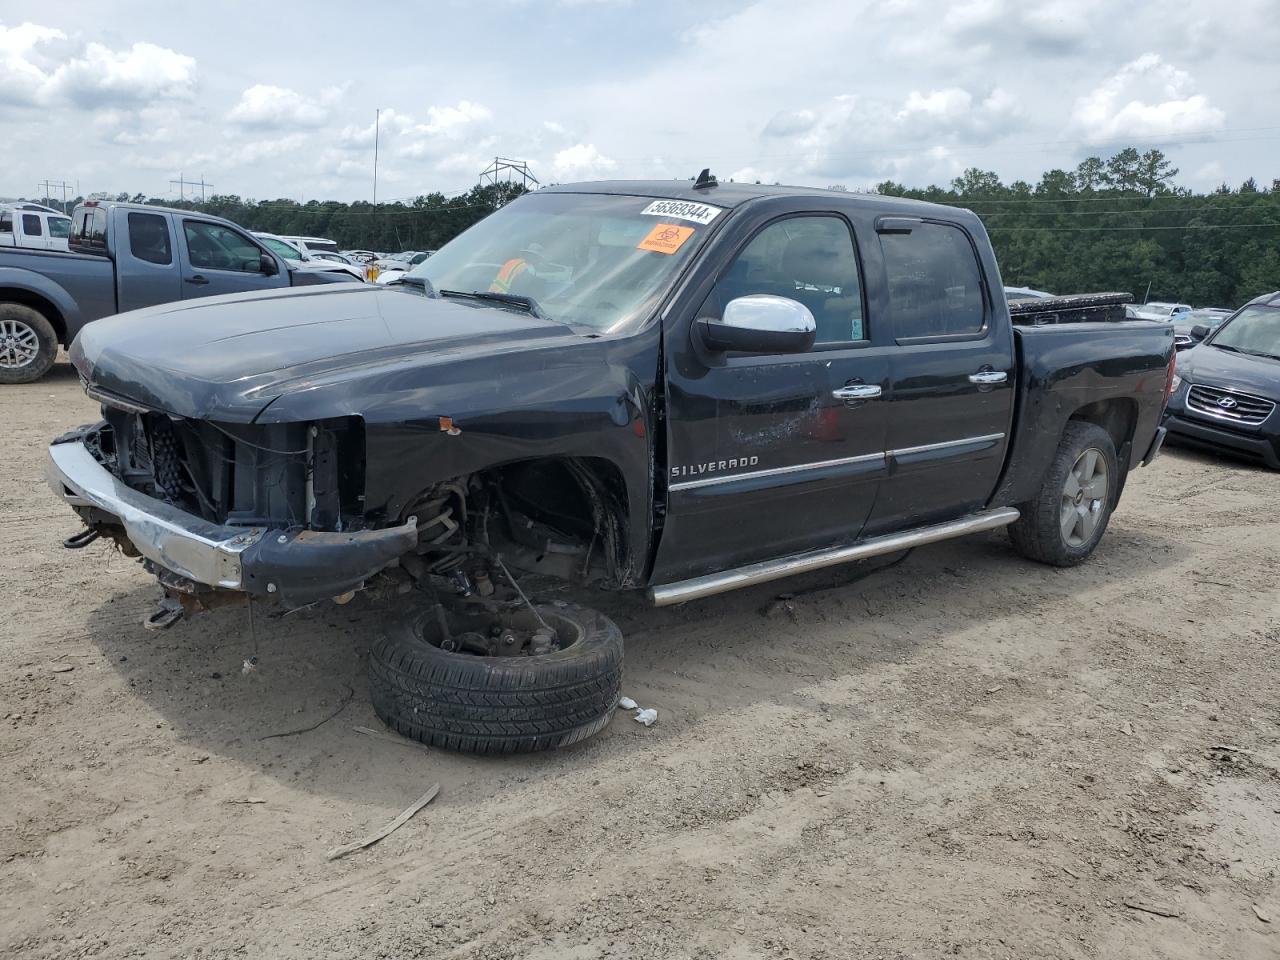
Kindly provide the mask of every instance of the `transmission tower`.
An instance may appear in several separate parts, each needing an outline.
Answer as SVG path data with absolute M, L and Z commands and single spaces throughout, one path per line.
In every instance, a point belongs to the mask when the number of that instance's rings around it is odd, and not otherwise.
M 480 175 L 480 185 L 495 185 L 501 182 L 509 183 L 519 181 L 525 189 L 529 189 L 530 183 L 540 186 L 540 182 L 532 173 L 527 162 L 499 157 L 495 157 L 493 161 Z

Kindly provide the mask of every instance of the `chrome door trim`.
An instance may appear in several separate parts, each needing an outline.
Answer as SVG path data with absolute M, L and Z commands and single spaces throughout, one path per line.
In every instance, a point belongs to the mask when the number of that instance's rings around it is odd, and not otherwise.
M 1009 374 L 1005 371 L 988 371 L 979 371 L 968 376 L 969 382 L 982 385 L 989 385 L 1003 383 L 1007 381 Z
M 948 449 L 975 444 L 996 442 L 1004 438 L 1005 433 L 997 433 L 954 440 L 931 444 L 889 450 L 885 452 L 890 457 L 896 457 L 939 450 Z
M 675 492 L 743 480 L 786 475 L 800 472 L 875 461 L 882 461 L 886 458 L 884 451 L 858 456 L 815 462 L 741 473 L 722 475 L 694 480 L 671 483 L 668 488 L 670 492 Z
M 882 389 L 880 385 L 854 384 L 832 390 L 832 396 L 837 399 L 846 400 L 863 400 L 879 398 L 882 394 Z
M 828 548 L 761 562 L 651 588 L 649 595 L 655 606 L 665 606 L 705 597 L 750 585 L 767 582 L 851 561 L 894 552 L 943 540 L 1006 526 L 1019 518 L 1019 511 L 1011 506 L 984 511 L 956 520 L 869 539 L 852 545 Z

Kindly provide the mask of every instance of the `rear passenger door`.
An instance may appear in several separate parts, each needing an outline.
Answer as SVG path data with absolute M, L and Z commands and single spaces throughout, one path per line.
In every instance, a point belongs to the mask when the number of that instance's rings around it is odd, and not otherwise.
M 182 222 L 182 299 L 275 288 L 289 285 L 289 273 L 272 254 L 267 255 L 280 267 L 275 274 L 265 273 L 262 268 L 264 249 L 245 235 L 223 224 L 184 218 Z
M 958 517 L 982 508 L 993 493 L 1003 466 L 1013 412 L 1014 363 L 1011 325 L 1001 290 L 992 261 L 988 278 L 974 238 L 960 223 L 895 217 L 877 219 L 876 228 L 884 271 L 886 318 L 892 330 L 886 455 L 889 470 L 866 528 L 867 535 Z

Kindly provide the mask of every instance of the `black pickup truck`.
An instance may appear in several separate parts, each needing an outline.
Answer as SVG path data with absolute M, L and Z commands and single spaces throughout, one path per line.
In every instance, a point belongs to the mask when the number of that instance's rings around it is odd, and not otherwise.
M 622 637 L 605 617 L 576 605 L 540 601 L 534 573 L 608 589 L 645 589 L 659 606 L 979 531 L 1008 526 L 1014 546 L 1033 560 L 1065 566 L 1085 560 L 1099 543 L 1131 469 L 1155 457 L 1175 362 L 1172 326 L 1123 319 L 1122 296 L 1038 300 L 1014 321 L 983 224 L 970 211 L 896 199 L 796 188 L 719 184 L 705 175 L 696 182 L 613 182 L 546 188 L 502 208 L 391 285 L 270 292 L 163 306 L 93 323 L 75 341 L 70 356 L 105 420 L 57 439 L 50 448 L 50 483 L 88 525 L 69 546 L 106 534 L 158 576 L 166 594 L 155 624 L 244 595 L 296 607 L 389 584 L 417 601 L 389 617 L 369 663 L 375 709 L 400 732 L 448 747 L 499 753 L 571 744 L 607 724 L 620 692 Z

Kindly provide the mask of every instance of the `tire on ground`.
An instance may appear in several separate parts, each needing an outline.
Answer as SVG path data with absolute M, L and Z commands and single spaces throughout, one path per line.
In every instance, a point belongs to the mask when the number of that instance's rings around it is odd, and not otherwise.
M 1018 505 L 1022 516 L 1008 529 L 1014 547 L 1025 556 L 1039 562 L 1062 567 L 1074 566 L 1084 561 L 1093 553 L 1106 530 L 1114 504 L 1119 473 L 1113 440 L 1108 432 L 1095 424 L 1082 421 L 1069 421 L 1038 493 L 1031 501 Z M 1102 498 L 1101 517 L 1091 536 L 1083 544 L 1075 545 L 1068 543 L 1062 528 L 1062 498 L 1068 474 L 1084 452 L 1091 448 L 1098 450 L 1106 462 L 1106 496 Z
M 521 753 L 563 747 L 586 739 L 609 724 L 621 692 L 623 641 L 619 628 L 603 615 L 578 605 L 558 603 L 538 606 L 544 616 L 552 614 L 576 628 L 577 642 L 547 655 L 516 657 L 489 657 L 443 650 L 423 639 L 423 627 L 435 613 L 431 606 L 389 620 L 369 656 L 369 679 L 372 704 L 379 719 L 403 735 L 444 749 L 483 754 Z
M 16 321 L 33 330 L 39 343 L 38 354 L 29 362 L 19 367 L 7 366 L 0 362 L 0 384 L 22 384 L 36 381 L 45 375 L 56 360 L 58 345 L 57 335 L 47 318 L 36 310 L 24 304 L 5 302 L 0 304 L 0 340 L 3 340 L 4 321 Z M 4 345 L 0 343 L 0 353 Z

